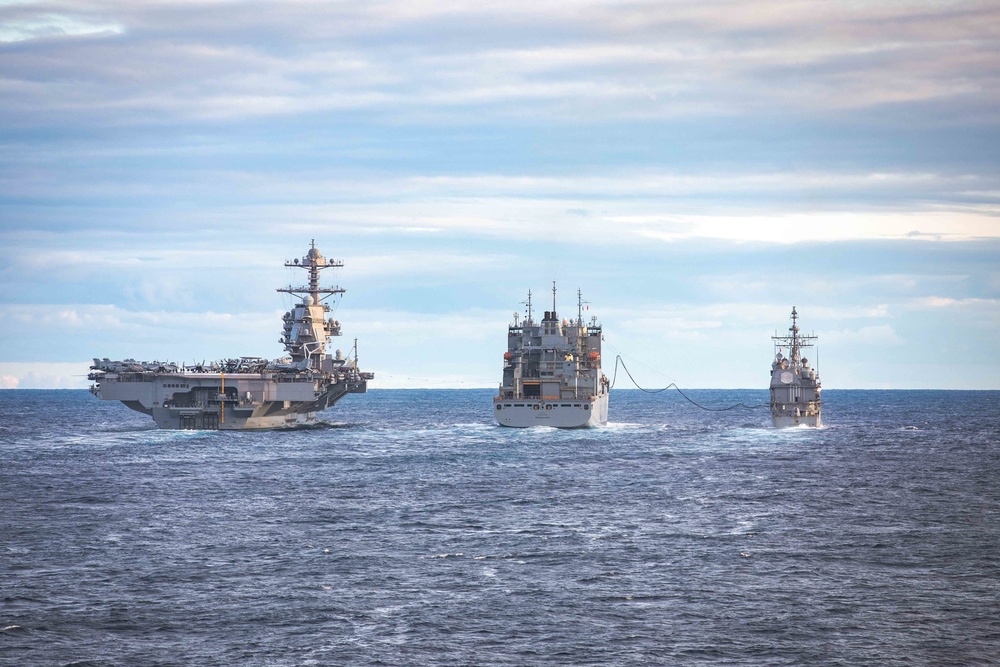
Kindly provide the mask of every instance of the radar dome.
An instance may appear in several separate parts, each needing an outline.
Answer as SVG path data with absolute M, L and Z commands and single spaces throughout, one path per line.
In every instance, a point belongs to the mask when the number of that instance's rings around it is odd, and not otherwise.
M 313 247 L 308 251 L 307 258 L 317 265 L 325 265 L 326 263 L 325 259 L 317 248 Z

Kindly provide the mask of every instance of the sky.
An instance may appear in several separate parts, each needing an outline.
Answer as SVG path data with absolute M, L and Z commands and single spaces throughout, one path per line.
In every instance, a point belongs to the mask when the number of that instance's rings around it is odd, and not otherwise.
M 0 388 L 84 388 L 92 357 L 198 361 L 240 356 L 280 357 L 281 316 L 292 302 L 274 289 L 304 278 L 282 264 L 315 246 L 345 267 L 322 274 L 348 291 L 334 305 L 345 334 L 332 347 L 357 348 L 362 369 L 376 372 L 373 387 L 495 387 L 500 381 L 508 325 L 531 289 L 539 310 L 549 309 L 553 280 L 560 314 L 575 316 L 578 288 L 605 330 L 604 366 L 611 377 L 617 354 L 644 387 L 767 388 L 773 335 L 785 331 L 794 305 L 804 332 L 818 334 L 818 366 L 825 388 L 1000 389 L 1000 4 L 993 1 L 662 0 L 545 2 L 396 0 L 361 2 L 193 0 L 0 1 Z

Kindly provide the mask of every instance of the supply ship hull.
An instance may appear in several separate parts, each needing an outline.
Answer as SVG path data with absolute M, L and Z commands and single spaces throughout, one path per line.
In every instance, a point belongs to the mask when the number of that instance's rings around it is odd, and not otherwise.
M 578 400 L 568 401 L 521 400 L 517 401 L 494 399 L 497 420 L 500 425 L 515 427 L 544 426 L 559 428 L 585 428 L 606 425 L 608 418 L 608 393 L 600 396 L 591 397 L 582 403 Z
M 283 334 L 280 340 L 288 353 L 287 357 L 271 361 L 258 357 L 243 357 L 189 367 L 171 363 L 103 360 L 95 358 L 88 378 L 92 380 L 91 393 L 103 400 L 117 400 L 134 410 L 151 416 L 158 427 L 166 429 L 200 429 L 223 430 L 290 428 L 314 424 L 320 412 L 332 406 L 347 394 L 367 392 L 367 382 L 375 375 L 358 370 L 356 340 L 352 358 L 345 358 L 339 349 L 332 357 L 325 352 L 331 336 L 340 336 L 340 323 L 326 316 L 331 310 L 325 299 L 345 292 L 338 287 L 320 287 L 319 279 L 320 270 L 343 265 L 338 261 L 326 261 L 314 244 L 304 258 L 286 262 L 284 266 L 307 269 L 309 281 L 307 286 L 281 288 L 276 291 L 301 296 L 302 300 L 283 316 Z
M 607 379 L 601 371 L 601 355 L 602 329 L 594 317 L 589 324 L 582 321 L 583 301 L 578 298 L 578 318 L 572 322 L 559 319 L 555 309 L 555 286 L 553 286 L 553 311 L 546 311 L 540 324 L 533 321 L 530 291 L 527 303 L 527 316 L 522 322 L 517 315 L 508 329 L 508 349 L 504 356 L 503 380 L 493 401 L 495 417 L 499 425 L 511 427 L 546 426 L 560 428 L 583 428 L 607 424 L 610 388 Z

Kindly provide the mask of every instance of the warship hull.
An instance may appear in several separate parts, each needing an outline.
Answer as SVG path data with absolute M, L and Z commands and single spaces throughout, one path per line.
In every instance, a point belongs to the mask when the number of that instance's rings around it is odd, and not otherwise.
M 557 428 L 585 428 L 607 425 L 609 394 L 602 395 L 581 400 L 575 399 L 555 401 L 494 399 L 496 420 L 500 426 L 522 428 L 536 426 L 547 426 Z
M 132 373 L 114 374 L 106 373 L 92 391 L 103 400 L 119 400 L 131 409 L 151 416 L 158 427 L 164 429 L 230 430 L 296 428 L 315 424 L 321 411 L 332 406 L 348 393 L 366 393 L 366 378 L 359 376 L 330 384 L 329 377 L 314 377 L 304 374 L 228 374 L 192 373 L 184 374 Z
M 799 426 L 816 427 L 822 427 L 821 415 L 817 414 L 812 415 L 804 415 L 800 416 L 794 415 L 772 415 L 773 423 L 776 428 L 786 428 Z

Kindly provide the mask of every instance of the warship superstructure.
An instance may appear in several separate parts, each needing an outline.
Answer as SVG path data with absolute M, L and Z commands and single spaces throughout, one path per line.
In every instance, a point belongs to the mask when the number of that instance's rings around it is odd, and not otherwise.
M 553 282 L 553 305 L 551 311 L 545 311 L 540 323 L 533 319 L 531 292 L 528 292 L 527 315 L 522 321 L 517 313 L 508 329 L 508 348 L 504 355 L 503 380 L 494 399 L 494 414 L 499 425 L 512 427 L 546 426 L 562 428 L 580 428 L 607 424 L 610 386 L 601 369 L 602 328 L 595 316 L 586 324 L 583 319 L 584 302 L 578 289 L 578 318 L 573 321 L 559 318 L 556 309 L 556 288 Z
M 801 356 L 802 348 L 812 347 L 812 341 L 816 340 L 818 336 L 801 334 L 797 323 L 798 315 L 794 305 L 791 314 L 791 324 L 788 335 L 772 336 L 776 350 L 771 369 L 770 392 L 770 408 L 774 425 L 779 428 L 802 425 L 817 427 L 821 426 L 821 383 L 816 369 L 810 366 L 809 360 Z M 788 348 L 788 357 L 784 356 L 782 350 Z
M 315 424 L 319 412 L 333 405 L 349 393 L 366 393 L 367 383 L 375 374 L 360 371 L 357 360 L 357 343 L 355 339 L 352 359 L 338 350 L 331 356 L 325 351 L 331 336 L 341 336 L 341 323 L 326 316 L 332 311 L 326 300 L 345 291 L 339 287 L 320 287 L 321 270 L 343 266 L 342 262 L 324 258 L 313 242 L 304 258 L 286 262 L 284 266 L 305 269 L 308 275 L 309 285 L 279 288 L 279 292 L 301 297 L 301 301 L 283 315 L 283 334 L 280 340 L 288 354 L 286 358 L 271 361 L 258 357 L 245 357 L 189 366 L 158 362 L 118 361 L 95 359 L 88 378 L 93 381 L 90 391 L 101 400 L 117 400 L 134 410 L 152 416 L 158 427 L 166 429 L 202 429 L 225 430 L 287 428 Z

